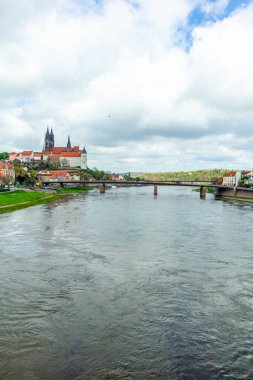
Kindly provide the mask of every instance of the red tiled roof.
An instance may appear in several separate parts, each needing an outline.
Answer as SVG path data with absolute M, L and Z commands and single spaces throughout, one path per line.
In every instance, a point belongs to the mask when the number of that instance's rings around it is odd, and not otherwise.
M 58 154 L 62 152 L 67 151 L 67 148 L 65 147 L 55 147 L 52 149 L 52 153 L 54 154 Z
M 230 172 L 228 173 L 227 173 L 223 176 L 226 177 L 234 177 L 236 174 L 236 172 Z
M 63 170 L 57 170 L 51 171 L 46 170 L 38 172 L 39 175 L 46 176 L 50 176 L 52 180 L 53 179 L 57 179 L 58 177 L 71 178 L 70 174 L 67 171 Z
M 58 177 L 69 178 L 67 179 L 71 178 L 70 174 L 66 171 L 51 171 L 52 176 L 51 179 L 57 179 Z
M 13 167 L 13 165 L 11 164 L 0 164 L 0 170 L 6 170 L 14 168 Z
M 61 157 L 81 157 L 81 151 L 76 151 L 78 152 L 64 152 L 59 155 Z
M 24 151 L 20 153 L 24 156 L 28 156 L 29 154 L 29 156 L 34 152 L 30 151 Z
M 78 146 L 73 146 L 75 147 L 72 147 L 70 152 L 67 151 L 67 147 L 55 147 L 51 150 L 53 151 L 43 151 L 43 153 L 48 155 L 55 154 L 67 153 L 80 152 L 80 150 Z
M 50 171 L 50 174 L 54 175 L 63 176 L 69 175 L 69 173 L 67 171 L 63 170 L 53 170 L 55 171 Z

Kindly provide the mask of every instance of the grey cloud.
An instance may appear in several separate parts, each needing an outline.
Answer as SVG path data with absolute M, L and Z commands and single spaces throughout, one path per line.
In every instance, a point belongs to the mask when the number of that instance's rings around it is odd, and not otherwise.
M 85 2 L 67 0 L 63 2 L 47 0 L 39 3 L 33 0 L 13 1 L 2 0 L 0 4 L 0 118 L 0 150 L 11 149 L 40 149 L 47 124 L 53 125 L 58 145 L 65 144 L 67 134 L 71 134 L 73 144 L 86 144 L 93 165 L 119 171 L 144 169 L 163 170 L 209 165 L 222 165 L 237 160 L 239 164 L 250 164 L 253 157 L 251 153 L 251 140 L 253 120 L 252 104 L 253 92 L 251 37 L 253 30 L 253 7 L 249 6 L 225 19 L 193 30 L 191 49 L 187 52 L 178 46 L 175 37 L 175 30 L 186 25 L 188 15 L 193 10 L 194 2 L 182 0 L 173 3 L 152 1 L 137 0 L 137 8 L 122 0 L 115 2 L 105 1 L 101 8 L 92 0 Z M 244 151 L 244 162 L 239 160 Z M 105 147 L 104 152 L 95 147 Z M 106 148 L 113 148 L 107 155 Z

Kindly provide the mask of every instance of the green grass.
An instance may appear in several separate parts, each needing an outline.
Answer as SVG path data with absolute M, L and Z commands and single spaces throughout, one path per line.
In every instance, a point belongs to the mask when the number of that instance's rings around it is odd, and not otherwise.
M 18 210 L 32 206 L 48 203 L 52 202 L 61 198 L 66 194 L 77 193 L 83 191 L 91 190 L 92 188 L 88 186 L 79 186 L 81 187 L 66 188 L 57 190 L 53 192 L 40 192 L 19 190 L 10 192 L 6 192 L 0 193 L 0 214 L 12 211 Z
M 2 193 L 0 195 L 0 206 L 8 205 L 18 203 L 32 201 L 36 200 L 40 200 L 44 198 L 49 196 L 51 194 L 48 194 L 40 192 L 27 192 L 23 190 L 17 190 L 17 191 Z
M 57 193 L 77 193 L 77 192 L 90 190 L 93 188 L 89 186 L 80 186 L 78 187 L 71 187 L 60 189 L 57 190 Z
M 0 193 L 0 214 L 21 209 L 28 207 L 51 202 L 58 199 L 62 197 L 60 194 L 49 193 L 37 192 L 27 192 L 23 190 L 19 190 L 11 192 L 5 193 Z
M 208 188 L 206 189 L 207 193 L 212 193 L 213 194 L 214 193 L 214 189 L 212 188 Z M 198 189 L 194 189 L 193 191 L 198 192 L 200 192 L 200 188 L 196 188 Z

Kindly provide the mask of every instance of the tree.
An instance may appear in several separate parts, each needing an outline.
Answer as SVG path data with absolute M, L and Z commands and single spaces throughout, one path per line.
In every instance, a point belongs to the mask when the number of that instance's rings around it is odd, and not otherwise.
M 36 171 L 31 171 L 33 172 L 30 172 L 25 180 L 25 184 L 28 186 L 34 186 L 36 183 L 37 178 L 37 174 Z
M 14 178 L 12 174 L 10 173 L 6 173 L 5 175 L 0 177 L 0 186 L 8 186 L 8 187 L 14 183 Z
M 23 184 L 28 177 L 28 173 L 23 168 L 19 166 L 16 166 L 14 167 L 15 173 L 16 182 L 20 184 Z
M 62 161 L 61 159 L 61 166 L 64 167 L 69 167 L 70 166 L 69 162 L 65 157 Z
M 20 160 L 16 158 L 13 162 L 14 166 L 18 166 L 22 163 L 21 162 Z
M 1 152 L 0 155 L 0 160 L 4 160 L 8 158 L 9 157 L 9 153 L 5 152 Z

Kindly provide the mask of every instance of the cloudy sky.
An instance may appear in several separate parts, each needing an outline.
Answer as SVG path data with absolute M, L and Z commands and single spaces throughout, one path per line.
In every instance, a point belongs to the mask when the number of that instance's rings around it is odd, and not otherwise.
M 53 126 L 57 145 L 65 145 L 69 133 L 73 144 L 87 146 L 89 166 L 118 172 L 133 171 L 167 171 L 203 168 L 253 168 L 253 0 L 16 0 L 0 0 L 0 151 L 17 151 L 25 149 L 41 150 L 46 126 Z

